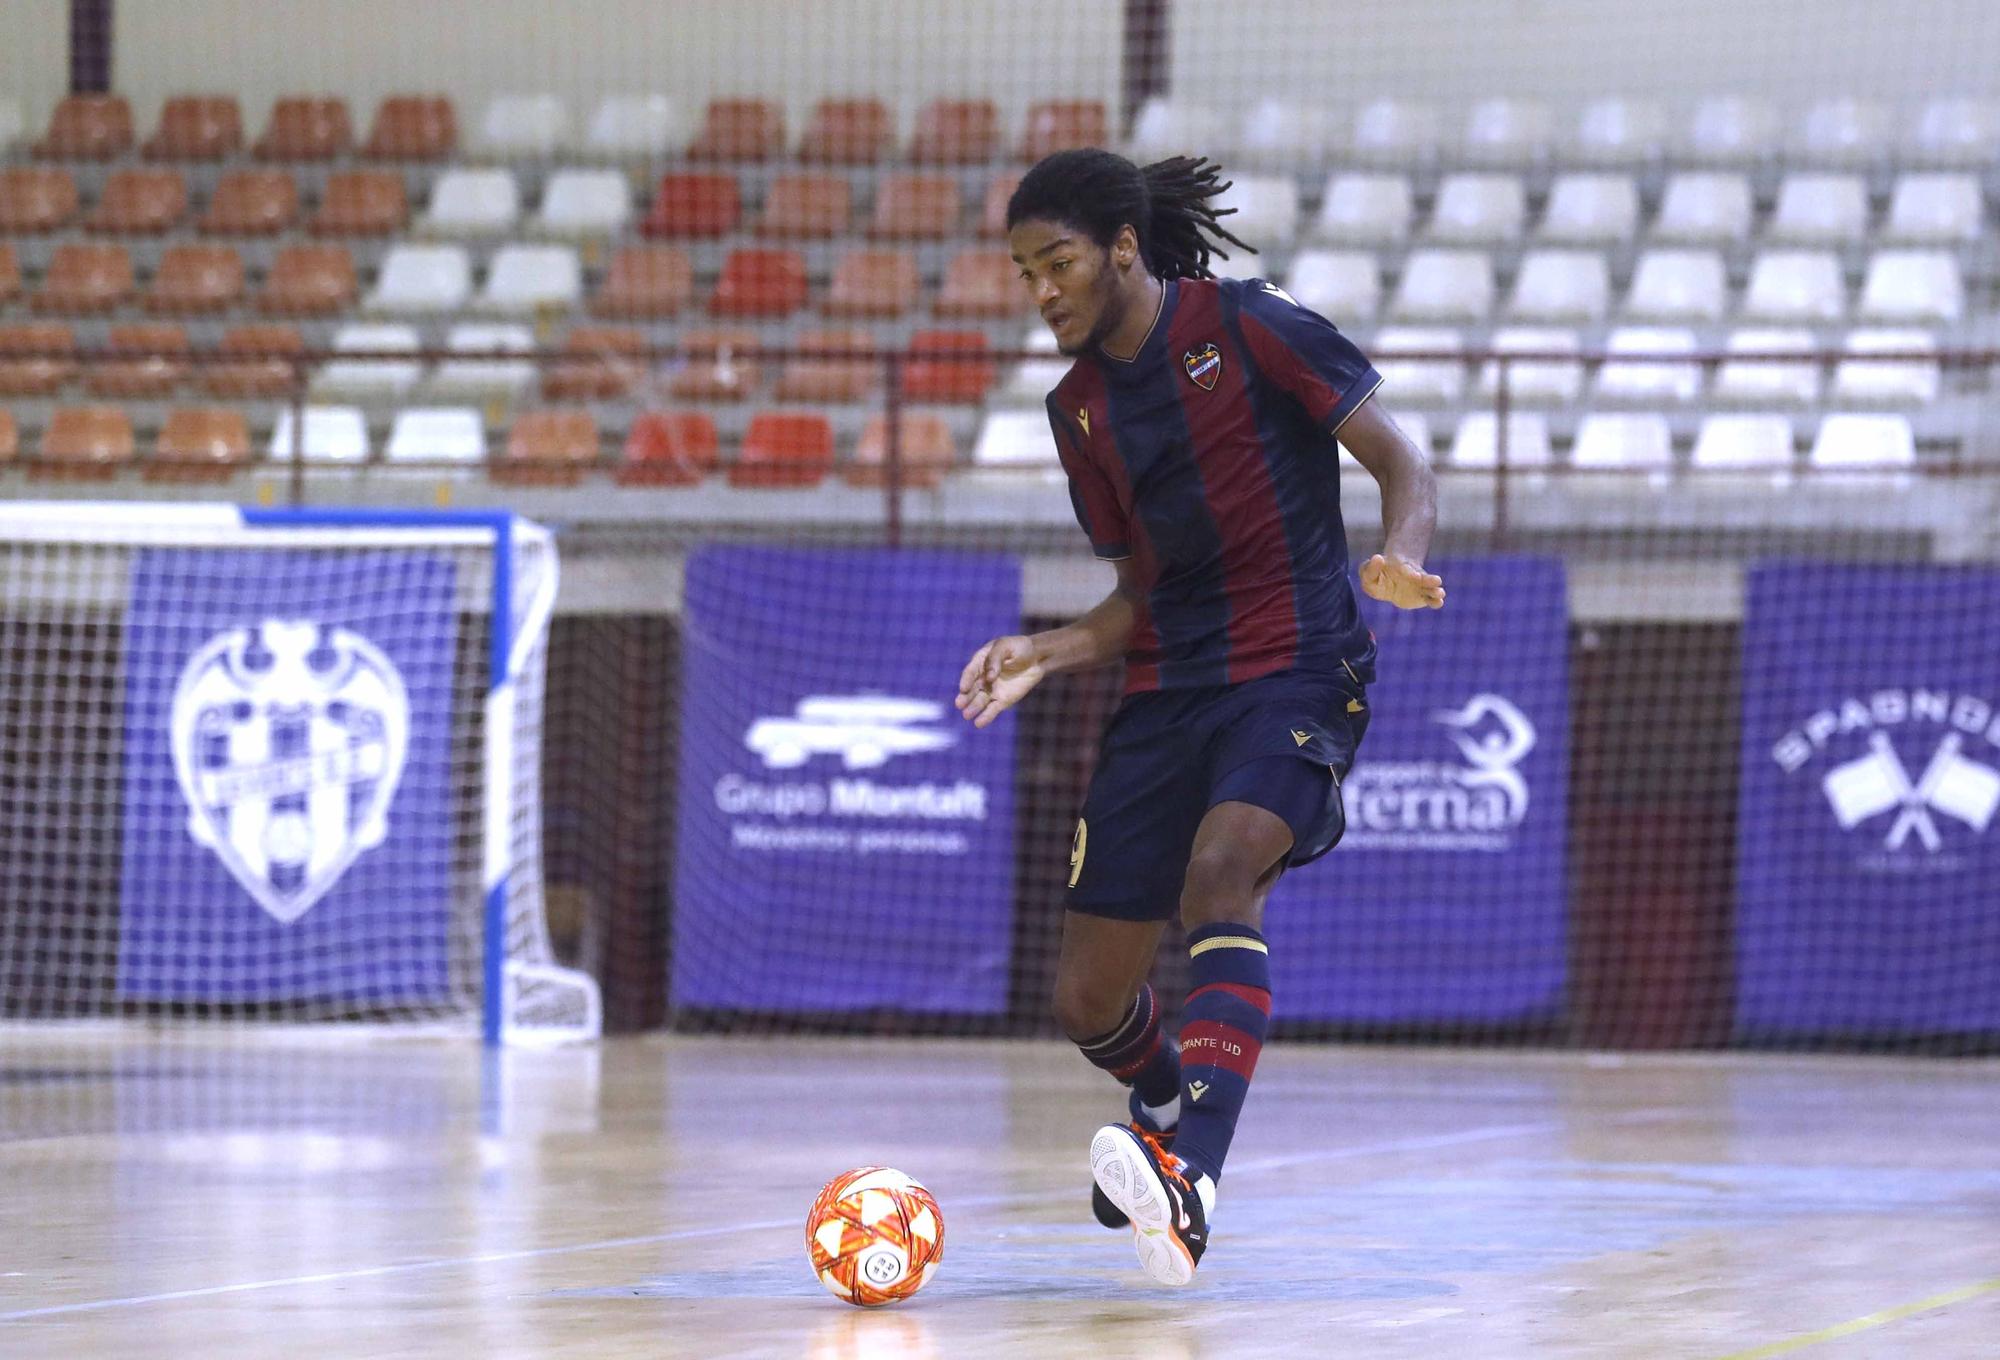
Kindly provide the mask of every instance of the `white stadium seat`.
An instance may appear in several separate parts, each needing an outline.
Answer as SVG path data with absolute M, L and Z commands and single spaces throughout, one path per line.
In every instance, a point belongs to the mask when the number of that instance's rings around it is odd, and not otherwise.
M 1601 174 L 1564 174 L 1554 181 L 1538 233 L 1542 240 L 1564 244 L 1610 245 L 1630 240 L 1638 233 L 1639 199 L 1636 183 L 1628 176 Z
M 982 422 L 973 451 L 973 465 L 983 467 L 1056 467 L 1060 463 L 1046 411 L 1036 410 L 991 411 Z
M 1935 357 L 1938 349 L 1936 338 L 1927 331 L 1900 329 L 1858 329 L 1849 334 L 1843 347 L 1843 357 L 1834 370 L 1833 397 L 1840 402 L 1859 404 L 1920 404 L 1937 400 L 1942 384 L 1941 368 Z M 1884 355 L 1914 356 L 1909 358 L 1889 359 Z
M 1425 249 L 1412 252 L 1406 260 L 1393 307 L 1394 316 L 1409 320 L 1481 321 L 1492 312 L 1495 288 L 1491 258 L 1479 251 Z
M 1839 319 L 1845 310 L 1845 289 L 1838 259 L 1831 251 L 1775 250 L 1761 253 L 1754 262 L 1741 308 L 1746 317 L 1785 322 L 1822 323 Z
M 1815 468 L 1838 469 L 1877 469 L 1890 470 L 1908 468 L 1915 463 L 1914 437 L 1909 420 L 1896 414 L 1832 414 L 1823 419 L 1810 453 L 1810 462 Z
M 296 439 L 295 410 L 288 405 L 280 409 L 268 452 L 273 461 L 289 461 L 299 455 L 307 462 L 356 463 L 367 461 L 370 450 L 364 413 L 358 407 L 311 405 L 304 408 L 304 435 L 302 440 Z
M 1406 170 L 1436 161 L 1443 123 L 1439 109 L 1432 104 L 1384 98 L 1365 103 L 1355 114 L 1350 151 L 1358 163 Z
M 1882 235 L 1885 240 L 1913 244 L 1957 244 L 1978 241 L 1982 230 L 1983 212 L 1979 182 L 1971 173 L 1945 173 L 1907 174 L 1896 181 Z
M 1800 355 L 1800 359 L 1725 359 L 1720 367 L 1712 393 L 1714 400 L 1737 405 L 1810 405 L 1820 400 L 1821 374 L 1813 332 L 1800 329 L 1749 328 L 1732 332 L 1724 348 L 1731 355 Z
M 407 352 L 411 358 L 335 359 L 320 370 L 311 383 L 312 391 L 384 398 L 402 395 L 415 385 L 422 367 L 415 355 L 420 343 L 414 327 L 402 324 L 348 324 L 336 331 L 331 348 L 336 353 Z
M 1592 469 L 1623 469 L 1656 471 L 1670 467 L 1672 463 L 1671 429 L 1665 417 L 1657 414 L 1593 413 L 1580 420 L 1571 453 L 1571 462 L 1574 467 Z
M 1316 238 L 1337 243 L 1386 244 L 1402 242 L 1410 233 L 1414 210 L 1411 182 L 1402 175 L 1339 173 L 1328 181 L 1313 229 Z
M 1126 152 L 1141 164 L 1171 156 L 1203 154 L 1228 157 L 1235 148 L 1229 133 L 1230 121 L 1223 109 L 1156 95 L 1146 100 L 1135 122 Z
M 1886 157 L 1889 148 L 1891 121 L 1887 107 L 1878 103 L 1843 96 L 1819 101 L 1806 109 L 1788 148 L 1791 158 L 1804 163 L 1834 166 L 1868 166 Z
M 1655 240 L 1682 243 L 1732 243 L 1749 239 L 1752 223 L 1752 201 L 1749 180 L 1742 175 L 1723 173 L 1685 173 L 1672 176 L 1668 181 L 1651 233 Z
M 1461 149 L 1462 158 L 1469 164 L 1500 167 L 1529 168 L 1547 159 L 1555 123 L 1550 108 L 1539 101 L 1509 98 L 1492 98 L 1476 102 L 1468 112 Z
M 1625 305 L 1625 314 L 1636 319 L 1659 320 L 1713 320 L 1721 318 L 1726 308 L 1727 291 L 1724 264 L 1718 252 L 1702 250 L 1652 250 L 1639 257 Z
M 1657 101 L 1609 97 L 1593 101 L 1582 109 L 1573 134 L 1564 152 L 1565 158 L 1579 164 L 1606 166 L 1643 166 L 1659 160 L 1666 144 L 1669 122 L 1665 105 Z
M 485 236 L 505 234 L 512 229 L 520 214 L 519 187 L 511 169 L 460 169 L 445 171 L 433 186 L 428 208 L 419 225 L 421 230 L 430 234 L 454 236 Z
M 1857 311 L 1860 318 L 1879 321 L 1945 323 L 1959 321 L 1965 313 L 1965 289 L 1957 258 L 1943 251 L 1899 251 L 1879 251 L 1869 262 Z
M 1509 402 L 1534 406 L 1563 406 L 1573 404 L 1581 395 L 1585 370 L 1580 360 L 1533 359 L 1510 362 L 1507 366 Z M 1580 353 L 1580 337 L 1572 329 L 1533 327 L 1507 327 L 1494 331 L 1489 343 L 1497 354 L 1527 354 Z M 1480 393 L 1489 399 L 1497 394 L 1500 364 L 1492 359 L 1481 365 Z
M 1781 184 L 1775 209 L 1765 231 L 1765 239 L 1776 242 L 1835 245 L 1860 241 L 1866 236 L 1868 219 L 1867 194 L 1861 177 L 1849 175 L 1808 174 L 1787 176 Z
M 471 293 L 471 261 L 464 247 L 454 245 L 399 245 L 392 247 L 382 260 L 376 286 L 363 301 L 365 311 L 395 314 L 449 313 L 462 307 Z
M 1236 157 L 1243 165 L 1267 169 L 1302 169 L 1326 164 L 1343 140 L 1345 129 L 1339 113 L 1329 106 L 1264 98 L 1251 107 L 1246 115 L 1236 140 Z
M 1439 186 L 1428 230 L 1431 239 L 1444 243 L 1494 244 L 1518 239 L 1524 228 L 1526 213 L 1524 186 L 1516 176 L 1502 174 L 1464 173 L 1448 175 Z
M 1682 155 L 1697 162 L 1738 165 L 1754 164 L 1770 158 L 1778 143 L 1779 120 L 1775 108 L 1766 101 L 1740 96 L 1713 96 L 1700 100 L 1694 107 L 1681 144 Z
M 1517 319 L 1539 321 L 1598 321 L 1607 316 L 1610 306 L 1610 279 L 1608 267 L 1602 255 L 1589 251 L 1539 250 L 1524 255 L 1516 280 L 1509 311 Z
M 489 101 L 473 133 L 472 144 L 475 153 L 496 158 L 526 157 L 544 159 L 552 157 L 565 145 L 568 132 L 568 113 L 562 98 L 549 93 L 501 95 Z
M 1343 325 L 1352 321 L 1373 318 L 1380 306 L 1380 278 L 1375 256 L 1366 252 L 1339 252 L 1312 250 L 1295 255 L 1285 279 L 1285 288 L 1301 305 Z
M 688 133 L 679 110 L 672 99 L 662 94 L 637 94 L 606 97 L 595 109 L 585 133 L 583 149 L 598 156 L 625 159 L 657 160 L 679 150 Z
M 1460 354 L 1463 350 L 1463 337 L 1457 330 L 1447 329 L 1388 327 L 1377 333 L 1367 351 L 1384 383 L 1385 398 L 1393 409 L 1405 403 L 1444 404 L 1459 400 L 1467 383 L 1463 359 L 1433 356 Z M 1433 357 L 1403 357 L 1422 354 Z
M 517 245 L 505 246 L 493 256 L 486 283 L 478 300 L 483 310 L 516 315 L 551 309 L 569 310 L 579 304 L 582 293 L 582 271 L 576 251 L 566 246 Z
M 484 423 L 478 411 L 468 407 L 408 408 L 396 415 L 384 453 L 385 461 L 392 463 L 418 461 L 477 465 L 485 462 L 486 440 Z
M 0 153 L 6 152 L 22 141 L 27 130 L 20 104 L 13 99 L 0 99 Z
M 1218 207 L 1235 209 L 1235 214 L 1223 219 L 1223 225 L 1234 235 L 1262 251 L 1287 244 L 1295 238 L 1299 227 L 1300 199 L 1296 182 L 1288 176 L 1242 175 L 1234 177 L 1232 185 L 1217 202 Z
M 552 174 L 544 191 L 541 208 L 532 225 L 541 234 L 574 238 L 616 235 L 625 229 L 631 214 L 631 187 L 623 174 L 615 170 L 567 169 Z
M 1467 414 L 1458 425 L 1447 460 L 1452 467 L 1472 469 L 1494 468 L 1501 465 L 1499 442 L 1500 422 L 1492 411 L 1476 411 Z M 1506 423 L 1507 443 L 1505 462 L 1507 467 L 1546 467 L 1554 461 L 1548 421 L 1544 415 L 1531 412 L 1510 412 Z
M 1942 167 L 1980 168 L 1989 165 L 2000 148 L 2000 102 L 1948 95 L 1927 101 L 1917 112 L 1903 140 L 1902 157 L 1906 163 Z
M 453 358 L 443 361 L 426 382 L 426 391 L 437 396 L 486 397 L 514 397 L 530 389 L 537 376 L 533 360 L 480 360 Z M 501 351 L 531 355 L 537 345 L 530 329 L 522 324 L 465 323 L 453 326 L 446 338 L 446 348 L 455 353 L 485 353 Z
M 1038 321 L 1029 327 L 1018 347 L 1049 357 L 1024 361 L 1015 367 L 1006 380 L 999 395 L 1002 400 L 1014 402 L 1032 402 L 1039 405 L 1069 371 L 1073 361 L 1059 354 L 1055 337 L 1048 327 Z
M 1596 398 L 1603 402 L 1632 405 L 1691 402 L 1700 396 L 1703 373 L 1698 363 L 1673 359 L 1671 355 L 1694 355 L 1697 350 L 1695 334 L 1684 328 L 1650 327 L 1622 327 L 1613 331 L 1606 342 L 1607 360 L 1600 366 L 1595 387 Z M 1620 359 L 1617 355 L 1656 356 Z
M 1691 457 L 1692 467 L 1706 470 L 1771 469 L 1789 469 L 1795 460 L 1791 420 L 1783 415 L 1760 414 L 1722 414 L 1707 416 L 1701 424 Z

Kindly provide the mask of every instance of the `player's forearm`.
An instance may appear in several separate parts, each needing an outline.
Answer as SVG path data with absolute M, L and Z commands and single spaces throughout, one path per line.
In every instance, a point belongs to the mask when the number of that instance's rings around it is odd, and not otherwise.
M 1381 479 L 1382 511 L 1385 536 L 1383 550 L 1386 556 L 1401 558 L 1415 564 L 1423 563 L 1430 546 L 1436 523 L 1436 479 L 1428 462 L 1412 453 L 1396 459 L 1389 477 Z
M 1122 589 L 1117 589 L 1077 620 L 1058 628 L 1033 635 L 1031 639 L 1044 669 L 1050 673 L 1091 669 L 1110 664 L 1125 656 L 1138 618 L 1137 601 Z

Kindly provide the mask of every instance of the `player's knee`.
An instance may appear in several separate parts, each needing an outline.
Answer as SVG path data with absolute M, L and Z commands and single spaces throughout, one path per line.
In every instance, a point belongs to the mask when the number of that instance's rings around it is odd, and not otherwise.
M 1220 840 L 1198 848 L 1189 862 L 1181 899 L 1182 924 L 1190 929 L 1220 921 L 1240 921 L 1257 893 L 1260 879 L 1272 866 L 1259 862 L 1261 857 L 1236 843 Z
M 1095 984 L 1089 980 L 1058 977 L 1052 1000 L 1052 1013 L 1063 1033 L 1073 1042 L 1081 1044 L 1105 1035 L 1119 1025 L 1131 1003 L 1131 996 L 1117 996 L 1116 990 Z

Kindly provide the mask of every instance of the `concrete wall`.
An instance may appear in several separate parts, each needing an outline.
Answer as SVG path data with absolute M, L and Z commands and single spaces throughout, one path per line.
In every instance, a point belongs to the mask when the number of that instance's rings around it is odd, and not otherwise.
M 39 136 L 46 127 L 49 110 L 68 88 L 68 0 L 0 0 L 0 120 L 11 121 L 4 105 L 16 108 L 28 138 Z

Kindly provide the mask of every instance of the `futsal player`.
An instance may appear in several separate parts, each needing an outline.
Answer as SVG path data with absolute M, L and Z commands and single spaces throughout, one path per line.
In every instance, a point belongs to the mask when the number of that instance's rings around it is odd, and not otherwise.
M 1442 607 L 1444 584 L 1422 566 L 1435 523 L 1435 483 L 1426 460 L 1372 398 L 1382 379 L 1337 328 L 1266 281 L 1214 279 L 1208 262 L 1238 240 L 1221 227 L 1214 200 L 1226 186 L 1212 162 L 1178 157 L 1144 167 L 1098 149 L 1058 152 L 1031 168 L 1008 203 L 1009 246 L 1023 282 L 1072 366 L 1046 404 L 1076 514 L 1096 556 L 1115 565 L 1116 588 L 1079 620 L 1047 632 L 991 640 L 963 668 L 956 706 L 982 728 L 1052 674 L 1124 662 L 1126 679 L 1074 832 L 1053 1012 L 1087 1059 L 1128 1087 L 1130 1123 L 1104 1126 L 1090 1143 L 1094 1212 L 1109 1227 L 1132 1225 L 1141 1265 L 1160 1283 L 1187 1284 L 1206 1247 L 1218 1183 L 1267 1029 L 1271 983 L 1262 905 L 1282 872 L 1325 855 L 1345 830 L 1340 786 L 1366 728 L 1375 648 L 1353 595 L 1339 501 L 1337 437 L 1381 486 L 1385 543 L 1358 571 L 1367 593 L 1404 609 Z M 1147 982 L 1166 921 L 1177 911 L 1190 949 L 1191 982 L 1176 1046 L 1162 1039 L 1158 1001 Z

